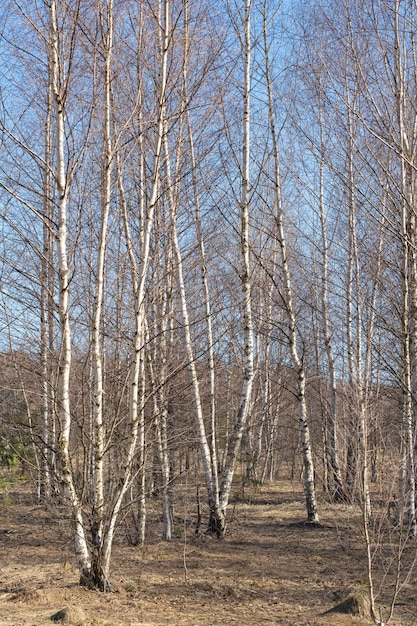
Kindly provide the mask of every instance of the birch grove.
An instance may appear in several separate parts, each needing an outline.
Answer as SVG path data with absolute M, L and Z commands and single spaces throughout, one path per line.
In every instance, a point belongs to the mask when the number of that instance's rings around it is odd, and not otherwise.
M 307 524 L 320 524 L 319 509 L 327 497 L 335 504 L 362 507 L 370 592 L 374 596 L 372 551 L 377 498 L 395 502 L 395 523 L 407 528 L 405 543 L 416 536 L 415 467 L 417 352 L 416 170 L 417 120 L 414 103 L 417 75 L 414 4 L 407 0 L 308 4 L 304 9 L 288 2 L 156 0 L 75 0 L 10 0 L 1 19 L 0 138 L 2 358 L 14 365 L 2 389 L 17 388 L 16 412 L 7 409 L 0 422 L 0 452 L 6 459 L 13 433 L 18 430 L 22 460 L 32 469 L 38 502 L 65 501 L 71 518 L 75 556 L 82 585 L 110 591 L 112 543 L 125 532 L 130 544 L 146 544 L 148 507 L 160 507 L 162 539 L 174 538 L 183 492 L 194 493 L 197 531 L 226 537 L 229 504 L 259 482 L 302 481 Z

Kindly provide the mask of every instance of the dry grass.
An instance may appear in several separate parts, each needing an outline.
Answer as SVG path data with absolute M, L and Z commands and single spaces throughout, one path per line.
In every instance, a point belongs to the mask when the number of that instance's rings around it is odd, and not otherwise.
M 231 505 L 227 536 L 222 542 L 208 535 L 195 536 L 192 526 L 177 522 L 175 539 L 169 543 L 160 541 L 161 524 L 158 511 L 150 512 L 147 544 L 142 548 L 128 546 L 122 525 L 114 548 L 111 580 L 117 591 L 111 594 L 102 594 L 80 588 L 72 550 L 68 519 L 63 508 L 46 509 L 33 503 L 26 487 L 20 486 L 0 508 L 0 626 L 41 626 L 55 622 L 75 626 L 155 626 L 164 625 L 193 626 L 242 625 L 352 626 L 371 623 L 364 617 L 338 612 L 325 613 L 342 602 L 351 592 L 365 590 L 366 571 L 359 535 L 356 529 L 358 512 L 344 505 L 321 504 L 322 525 L 315 527 L 306 526 L 302 491 L 299 486 L 288 483 L 278 483 L 251 491 L 249 503 Z M 416 578 L 414 573 L 400 595 L 394 623 L 398 625 L 417 624 L 417 600 L 414 593 Z M 193 505 L 178 501 L 177 514 L 192 519 L 181 510 Z M 384 582 L 384 590 L 389 591 L 390 577 Z M 381 595 L 382 602 L 388 602 L 388 596 Z

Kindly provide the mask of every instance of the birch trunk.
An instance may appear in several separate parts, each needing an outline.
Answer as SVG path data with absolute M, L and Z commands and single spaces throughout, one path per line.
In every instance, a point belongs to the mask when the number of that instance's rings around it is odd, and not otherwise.
M 211 451 L 208 443 L 204 421 L 200 390 L 200 385 L 197 372 L 190 330 L 190 324 L 183 269 L 182 257 L 178 239 L 177 224 L 177 207 L 174 196 L 172 192 L 173 186 L 170 165 L 170 158 L 167 134 L 165 134 L 164 139 L 166 176 L 167 182 L 169 203 L 171 213 L 173 252 L 175 257 L 182 316 L 184 328 L 185 348 L 192 385 L 195 409 L 195 422 L 207 488 L 210 507 L 210 515 L 220 515 L 219 510 L 218 494 L 215 491 L 213 483 Z
M 263 349 L 261 349 L 261 358 L 263 363 L 262 382 L 261 392 L 262 402 L 262 406 L 259 426 L 256 435 L 253 452 L 253 460 L 255 479 L 257 476 L 257 465 L 262 453 L 262 445 L 265 432 L 267 435 L 267 441 L 269 441 L 269 435 L 268 431 L 272 426 L 272 407 L 271 380 L 270 373 L 272 369 L 271 358 L 271 341 L 272 325 L 267 321 L 267 329 L 264 337 L 260 336 L 258 340 Z M 267 291 L 268 302 L 266 306 L 266 319 L 270 320 L 272 316 L 272 306 L 271 308 L 273 286 L 271 282 L 270 288 Z M 265 476 L 265 470 L 268 460 L 268 443 L 267 447 L 264 465 L 261 474 L 261 482 L 264 482 Z
M 341 469 L 340 467 L 337 424 L 337 413 L 338 409 L 337 398 L 337 384 L 335 360 L 333 352 L 329 320 L 328 297 L 328 245 L 324 195 L 324 167 L 325 163 L 323 131 L 322 108 L 320 100 L 319 110 L 320 120 L 320 142 L 319 187 L 320 218 L 322 242 L 321 285 L 321 300 L 323 331 L 325 347 L 329 369 L 330 381 L 330 422 L 328 430 L 329 442 L 328 448 L 332 473 L 332 498 L 336 501 L 342 500 L 345 496 Z
M 138 429 L 138 464 L 139 468 L 138 481 L 138 512 L 135 521 L 136 533 L 133 543 L 143 545 L 145 538 L 146 517 L 147 513 L 146 508 L 145 483 L 146 478 L 145 465 L 145 418 L 144 414 L 145 406 L 145 378 L 146 374 L 144 365 L 141 369 L 142 382 L 138 395 L 137 403 L 139 408 L 138 415 L 139 424 Z M 140 229 L 139 234 L 140 251 L 144 246 L 145 218 L 145 175 L 142 110 L 143 104 L 143 93 L 141 71 L 139 60 L 142 52 L 142 29 L 138 35 L 137 58 L 138 92 L 137 99 L 138 114 L 137 118 L 138 132 L 138 152 L 139 186 L 138 196 Z M 139 286 L 139 271 L 134 249 L 129 222 L 126 194 L 123 182 L 122 166 L 119 152 L 116 151 L 115 158 L 117 183 L 120 199 L 122 217 L 127 253 L 130 265 L 133 298 L 137 298 Z M 143 355 L 142 362 L 145 360 Z
M 51 256 L 53 252 L 53 242 L 51 228 L 53 221 L 53 209 L 51 205 L 51 198 L 52 182 L 51 178 L 52 164 L 52 128 L 53 100 L 50 63 L 48 63 L 48 76 L 45 131 L 45 158 L 43 212 L 44 216 L 43 225 L 43 245 L 41 297 L 41 356 L 42 378 L 41 401 L 42 427 L 41 476 L 41 483 L 40 490 L 42 499 L 48 500 L 51 494 L 51 462 L 50 447 L 54 447 L 54 441 L 50 442 L 51 419 L 51 393 L 52 387 L 50 361 L 50 351 L 52 344 L 50 343 L 51 333 L 49 326 L 54 321 L 51 317 L 50 289 L 51 285 L 50 277 L 52 273 Z
M 162 239 L 161 232 L 168 232 L 168 227 L 164 219 L 162 203 L 160 203 L 159 219 L 155 229 L 155 245 L 153 253 L 154 261 L 154 274 L 156 281 L 156 286 L 153 296 L 153 317 L 156 321 L 156 339 L 153 343 L 153 350 L 148 350 L 148 357 L 149 383 L 152 390 L 153 400 L 153 417 L 160 481 L 157 488 L 162 492 L 162 506 L 163 528 L 162 538 L 167 541 L 171 541 L 173 534 L 173 502 L 171 482 L 172 476 L 171 458 L 170 449 L 172 445 L 170 441 L 168 386 L 167 382 L 169 378 L 168 365 L 169 348 L 172 340 L 173 310 L 173 288 L 174 278 L 172 241 L 170 239 L 164 249 L 161 244 Z M 170 180 L 169 173 L 166 181 Z
M 94 433 L 94 504 L 91 523 L 92 543 L 93 548 L 92 557 L 91 586 L 106 591 L 109 586 L 107 577 L 108 573 L 103 571 L 102 564 L 104 512 L 104 471 L 105 433 L 103 415 L 103 360 L 101 331 L 103 316 L 105 269 L 105 261 L 107 242 L 107 233 L 111 195 L 111 177 L 113 162 L 113 152 L 111 134 L 111 85 L 113 30 L 113 0 L 106 0 L 104 11 L 100 6 L 100 18 L 103 33 L 104 81 L 104 155 L 102 179 L 101 216 L 100 232 L 95 277 L 95 298 L 93 314 L 93 325 L 91 334 L 92 346 L 92 356 L 94 372 L 94 396 L 93 411 Z
M 160 51 L 160 68 L 157 98 L 157 116 L 156 133 L 151 180 L 151 191 L 145 219 L 142 250 L 137 287 L 135 294 L 135 325 L 133 353 L 130 376 L 130 391 L 129 414 L 130 430 L 128 436 L 126 451 L 122 464 L 122 472 L 118 488 L 109 506 L 108 521 L 104 538 L 102 566 L 104 575 L 108 578 L 113 540 L 118 517 L 124 496 L 130 484 L 140 430 L 142 407 L 138 404 L 143 395 L 144 375 L 145 331 L 146 312 L 145 307 L 145 293 L 150 256 L 150 246 L 154 220 L 155 209 L 158 198 L 158 184 L 165 123 L 166 105 L 167 66 L 170 39 L 170 0 L 163 0 L 161 4 L 162 8 L 162 17 L 157 21 L 162 33 L 162 43 Z
M 141 367 L 143 380 L 138 397 L 138 404 L 139 408 L 138 417 L 138 464 L 139 468 L 138 485 L 139 490 L 137 519 L 135 518 L 136 533 L 132 543 L 143 545 L 145 539 L 146 513 L 145 480 L 146 476 L 145 471 L 145 422 L 144 418 L 145 400 L 145 368 Z M 135 296 L 138 291 L 138 270 L 129 224 L 126 197 L 123 181 L 121 164 L 118 152 L 116 152 L 115 158 L 117 177 L 117 184 L 120 196 L 122 219 L 124 228 L 127 253 L 129 258 L 132 284 L 132 292 Z M 143 224 L 144 206 L 143 198 L 141 195 L 140 210 L 140 223 Z M 141 249 L 143 246 L 143 229 L 140 229 L 140 235 Z M 142 149 L 141 140 L 139 140 L 139 151 L 142 155 Z M 142 161 L 140 158 L 140 173 L 142 173 Z
M 349 229 L 348 294 L 348 322 L 349 384 L 351 393 L 352 429 L 350 433 L 350 440 L 356 439 L 356 432 L 359 432 L 359 440 L 356 446 L 356 454 L 351 459 L 349 480 L 347 484 L 350 499 L 353 495 L 355 475 L 361 460 L 361 487 L 363 502 L 364 514 L 368 520 L 371 515 L 371 505 L 369 488 L 368 447 L 368 420 L 366 408 L 366 400 L 363 381 L 364 373 L 362 353 L 363 353 L 363 303 L 361 283 L 361 272 L 359 262 L 359 253 L 357 239 L 357 212 L 355 192 L 354 171 L 355 147 L 355 132 L 353 120 L 353 113 L 356 102 L 351 102 L 350 85 L 346 84 L 346 99 L 348 104 L 347 119 L 349 136 L 348 155 L 348 178 L 349 192 L 348 225 Z
M 282 269 L 284 282 L 284 299 L 288 322 L 289 337 L 291 352 L 297 376 L 297 394 L 300 430 L 303 456 L 304 478 L 304 487 L 308 522 L 318 523 L 319 519 L 315 488 L 314 466 L 306 398 L 306 378 L 303 361 L 299 353 L 297 341 L 297 332 L 295 312 L 293 303 L 291 279 L 283 221 L 283 214 L 279 154 L 275 123 L 267 39 L 267 23 L 266 10 L 264 10 L 264 25 L 263 29 L 265 48 L 265 73 L 267 86 L 269 126 L 271 134 L 274 165 L 274 179 L 273 177 L 275 200 L 277 213 L 276 218 L 277 233 L 281 256 Z
M 138 461 L 139 467 L 138 486 L 139 490 L 138 505 L 138 526 L 137 539 L 139 544 L 143 545 L 145 541 L 145 532 L 147 515 L 146 500 L 146 450 L 145 427 L 145 406 L 146 384 L 146 373 L 144 367 L 142 373 L 143 379 L 138 400 L 140 408 L 139 414 L 138 451 Z M 144 99 L 142 81 L 140 62 L 140 55 L 142 43 L 142 32 L 138 42 L 137 60 L 138 88 L 138 157 L 139 179 L 139 217 L 141 226 L 140 231 L 140 249 L 143 249 L 144 237 L 144 230 L 143 225 L 145 221 L 145 184 L 146 180 L 145 169 L 145 158 L 143 136 L 143 129 L 144 129 L 142 108 Z M 132 265 L 133 279 L 133 293 L 137 294 L 137 266 L 133 261 Z M 131 238 L 127 237 L 129 249 L 129 258 L 133 260 Z
M 399 141 L 399 151 L 401 171 L 401 192 L 403 267 L 402 337 L 403 343 L 403 417 L 404 439 L 403 458 L 400 470 L 400 492 L 398 517 L 401 515 L 401 509 L 406 509 L 411 536 L 416 536 L 417 532 L 416 511 L 416 479 L 414 450 L 415 442 L 415 431 L 412 390 L 413 378 L 413 366 L 412 361 L 416 351 L 416 325 L 413 316 L 417 311 L 416 289 L 417 277 L 414 246 L 415 242 L 415 216 L 414 211 L 412 182 L 414 175 L 411 169 L 410 149 L 405 122 L 405 104 L 404 61 L 402 50 L 399 19 L 400 1 L 396 0 L 395 5 L 394 36 L 394 64 L 398 131 Z
M 72 516 L 74 543 L 81 584 L 89 580 L 91 563 L 84 528 L 81 505 L 75 489 L 72 471 L 69 448 L 71 425 L 70 392 L 71 350 L 71 334 L 69 316 L 69 279 L 67 241 L 67 212 L 68 182 L 65 164 L 65 122 L 64 103 L 60 81 L 59 64 L 59 45 L 57 11 L 57 0 L 50 0 L 50 29 L 49 60 L 51 71 L 51 82 L 54 104 L 54 113 L 53 120 L 56 142 L 56 170 L 54 175 L 58 199 L 58 215 L 57 250 L 59 285 L 59 315 L 61 335 L 61 347 L 57 386 L 57 401 L 60 429 L 58 441 L 58 452 L 62 469 L 62 480 L 68 494 Z
M 200 449 L 206 474 L 206 485 L 208 493 L 210 515 L 208 527 L 210 531 L 222 535 L 224 527 L 224 515 L 220 509 L 218 467 L 215 389 L 215 374 L 211 307 L 210 298 L 210 291 L 208 282 L 205 249 L 201 223 L 199 191 L 197 177 L 197 171 L 193 136 L 188 106 L 185 111 L 192 176 L 193 194 L 195 209 L 195 220 L 196 232 L 200 256 L 201 270 L 201 282 L 204 296 L 208 362 L 209 372 L 210 426 L 211 433 L 209 445 L 201 412 L 196 411 L 196 418 L 197 430 L 200 435 Z M 183 0 L 184 24 L 185 28 L 184 45 L 183 84 L 184 102 L 186 107 L 189 98 L 188 93 L 189 6 L 189 0 Z M 195 388 L 195 393 L 199 394 L 199 388 Z M 208 461 L 210 461 L 210 471 L 208 471 Z M 197 404 L 201 406 L 201 401 Z
M 243 122 L 243 137 L 241 179 L 241 204 L 240 208 L 241 216 L 241 280 L 244 346 L 244 376 L 240 404 L 237 416 L 228 446 L 227 454 L 221 478 L 220 495 L 220 509 L 224 518 L 229 500 L 235 464 L 243 433 L 249 414 L 252 392 L 254 372 L 254 360 L 251 283 L 250 245 L 249 238 L 250 180 L 250 119 L 251 73 L 251 0 L 245 0 L 244 25 L 244 31 L 242 39 L 244 62 Z M 218 535 L 224 535 L 224 519 L 218 530 Z
M 357 477 L 358 457 L 358 443 L 355 434 L 358 428 L 357 417 L 354 406 L 354 390 L 355 370 L 353 344 L 353 274 L 354 270 L 352 248 L 352 224 L 349 224 L 349 250 L 346 297 L 347 329 L 347 351 L 348 361 L 349 383 L 348 387 L 349 391 L 348 405 L 349 409 L 349 422 L 347 454 L 346 483 L 346 491 L 348 499 L 352 502 L 354 495 L 355 482 Z M 352 218 L 352 211 L 350 208 L 349 213 L 350 222 Z M 352 208 L 352 200 L 350 200 L 350 205 Z

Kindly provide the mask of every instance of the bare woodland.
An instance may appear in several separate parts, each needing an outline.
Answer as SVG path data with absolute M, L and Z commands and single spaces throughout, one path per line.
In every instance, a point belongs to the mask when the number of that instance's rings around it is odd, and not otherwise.
M 258 0 L 6 0 L 0 9 L 0 319 L 1 323 L 0 448 L 1 476 L 29 475 L 38 506 L 68 510 L 80 585 L 105 592 L 112 591 L 112 547 L 121 524 L 131 549 L 147 542 L 149 510 L 160 510 L 163 541 L 173 540 L 178 501 L 186 480 L 195 531 L 220 540 L 234 532 L 228 525 L 232 499 L 262 485 L 301 482 L 304 496 L 304 523 L 318 529 L 331 506 L 356 511 L 370 616 L 377 625 L 391 621 L 400 592 L 412 578 L 416 551 L 417 307 L 417 76 L 416 3 L 406 0 L 295 2 Z M 390 588 L 383 611 L 378 609 L 376 580 Z

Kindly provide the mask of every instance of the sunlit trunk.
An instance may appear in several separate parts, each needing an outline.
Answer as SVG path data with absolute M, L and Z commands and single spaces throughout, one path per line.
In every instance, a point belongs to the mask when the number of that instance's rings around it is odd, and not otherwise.
M 299 421 L 302 447 L 304 474 L 304 488 L 308 521 L 314 523 L 319 522 L 315 485 L 314 467 L 311 438 L 308 417 L 306 394 L 306 376 L 302 357 L 299 351 L 297 337 L 297 327 L 293 299 L 291 279 L 283 220 L 284 215 L 282 201 L 278 141 L 276 131 L 267 40 L 267 22 L 265 10 L 264 15 L 265 67 L 268 101 L 269 129 L 271 134 L 274 164 L 274 175 L 273 179 L 276 210 L 276 227 L 281 256 L 281 267 L 284 283 L 284 299 L 288 322 L 288 334 L 291 352 L 297 378 L 297 394 Z
M 222 474 L 220 488 L 220 508 L 223 517 L 218 521 L 218 534 L 223 535 L 225 527 L 225 515 L 229 500 L 235 464 L 244 429 L 248 419 L 251 404 L 254 373 L 254 357 L 251 282 L 250 243 L 249 229 L 250 215 L 250 168 L 251 88 L 251 0 L 246 0 L 245 5 L 242 43 L 244 62 L 243 109 L 243 121 L 242 134 L 243 138 L 241 176 L 241 200 L 240 205 L 241 227 L 240 231 L 241 251 L 241 259 L 240 272 L 242 296 L 243 333 L 244 343 L 243 362 L 244 368 L 243 383 L 237 416 L 228 446 L 227 454 Z
M 61 343 L 58 379 L 57 403 L 60 428 L 58 443 L 58 452 L 62 468 L 62 480 L 68 494 L 72 516 L 75 551 L 82 584 L 90 577 L 91 563 L 84 528 L 81 505 L 74 484 L 69 448 L 71 425 L 70 386 L 71 356 L 71 334 L 69 316 L 69 278 L 67 242 L 67 209 L 68 183 L 65 165 L 65 121 L 64 106 L 59 71 L 59 57 L 57 15 L 57 5 L 56 0 L 51 0 L 50 7 L 50 32 L 49 59 L 51 70 L 51 78 L 54 106 L 53 124 L 55 128 L 56 154 L 56 170 L 54 174 L 58 200 L 58 230 L 56 238 L 59 285 L 59 315 L 61 335 Z

